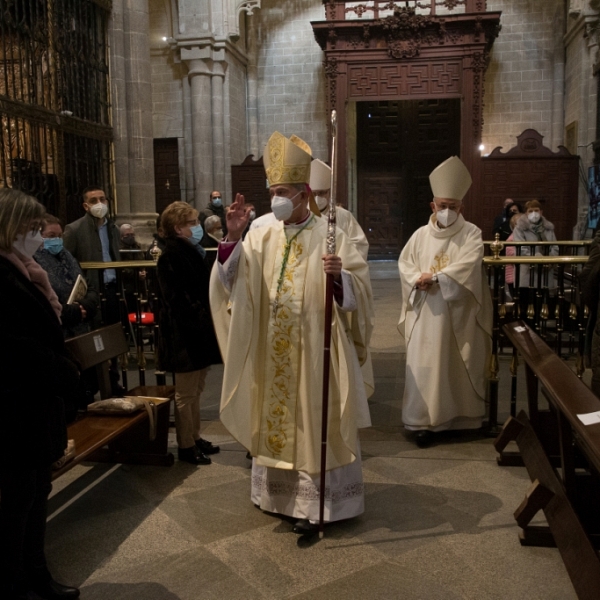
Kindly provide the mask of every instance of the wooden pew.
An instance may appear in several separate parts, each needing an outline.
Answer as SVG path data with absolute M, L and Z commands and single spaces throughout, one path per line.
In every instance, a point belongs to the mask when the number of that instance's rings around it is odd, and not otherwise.
M 80 415 L 75 422 L 68 426 L 68 438 L 75 440 L 75 457 L 52 474 L 55 479 L 82 461 L 109 462 L 132 464 L 146 464 L 170 466 L 174 463 L 173 453 L 168 452 L 168 437 L 170 402 L 174 395 L 174 386 L 139 386 L 127 391 L 127 396 L 143 396 L 161 398 L 169 398 L 169 401 L 157 405 L 156 436 L 154 440 L 149 440 L 150 426 L 148 413 L 144 410 L 128 415 L 113 416 L 86 414 Z M 111 386 L 109 377 L 108 360 L 128 352 L 129 348 L 121 324 L 117 323 L 71 339 L 66 342 L 67 348 L 78 361 L 82 369 L 96 368 L 101 399 L 111 398 Z
M 600 401 L 564 362 L 522 320 L 504 326 L 504 332 L 523 358 L 526 370 L 529 416 L 523 411 L 515 418 L 510 417 L 493 445 L 501 454 L 510 440 L 516 440 L 524 464 L 533 483 L 524 500 L 515 512 L 515 518 L 522 529 L 520 540 L 523 545 L 557 545 L 579 599 L 592 600 L 600 598 L 600 560 L 596 547 L 600 539 L 600 424 L 585 426 L 576 415 L 600 410 Z M 543 428 L 546 440 L 556 437 L 559 447 L 560 475 L 553 466 L 548 453 L 538 434 Z M 543 420 L 539 419 L 538 395 L 539 383 L 550 404 L 550 410 Z M 543 510 L 549 527 L 529 526 L 530 522 L 539 510 Z

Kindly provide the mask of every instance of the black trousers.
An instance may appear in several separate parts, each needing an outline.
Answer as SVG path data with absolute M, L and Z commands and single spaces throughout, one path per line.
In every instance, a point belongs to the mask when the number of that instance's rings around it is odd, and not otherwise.
M 51 465 L 35 469 L 29 469 L 18 466 L 0 467 L 0 567 L 1 581 L 4 586 L 21 586 L 32 580 L 41 580 L 49 576 L 44 551 L 47 511 L 47 500 L 52 488 L 51 479 Z

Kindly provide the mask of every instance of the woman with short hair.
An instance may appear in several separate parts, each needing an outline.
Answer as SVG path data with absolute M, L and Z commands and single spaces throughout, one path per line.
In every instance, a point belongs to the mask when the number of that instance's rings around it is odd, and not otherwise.
M 46 214 L 42 220 L 41 234 L 43 239 L 43 244 L 34 255 L 34 259 L 45 270 L 48 275 L 50 283 L 62 306 L 61 318 L 65 339 L 90 332 L 90 322 L 96 314 L 99 306 L 99 300 L 97 292 L 87 280 L 88 287 L 86 295 L 78 301 L 71 304 L 67 303 L 77 279 L 79 275 L 84 276 L 82 270 L 78 262 L 68 250 L 63 246 L 63 224 L 56 216 Z
M 198 223 L 198 211 L 185 202 L 178 201 L 169 205 L 161 214 L 161 234 L 165 240 L 165 248 L 158 261 L 157 270 L 161 299 L 159 314 L 159 331 L 158 358 L 160 369 L 175 372 L 175 419 L 179 459 L 197 465 L 211 464 L 209 455 L 219 452 L 219 447 L 200 437 L 200 398 L 210 366 L 222 362 L 211 316 L 209 301 L 209 288 L 210 272 L 206 263 L 206 253 L 200 242 L 203 236 L 202 226 Z
M 521 256 L 530 256 L 533 247 L 535 256 L 558 256 L 558 246 L 554 245 L 547 249 L 541 246 L 534 246 L 538 241 L 556 241 L 556 237 L 553 224 L 544 217 L 541 204 L 538 200 L 534 199 L 526 203 L 525 212 L 517 221 L 513 233 L 513 241 L 531 242 L 531 246 L 521 246 Z M 535 288 L 544 284 L 539 282 L 537 269 L 534 265 L 533 283 L 531 288 L 530 266 L 522 263 L 519 267 L 519 281 L 515 281 L 515 285 L 519 286 L 520 313 L 521 318 L 533 323 L 534 319 L 530 319 L 527 315 L 531 307 L 535 312 L 536 293 Z M 553 273 L 551 269 L 548 275 L 548 286 L 550 290 L 556 287 Z
M 63 456 L 67 441 L 63 398 L 76 392 L 79 377 L 77 367 L 66 355 L 60 317 L 62 307 L 44 271 L 32 258 L 43 242 L 40 232 L 45 209 L 36 199 L 19 191 L 5 188 L 0 190 L 0 329 L 2 336 L 0 347 L 0 505 L 0 596 L 5 600 L 30 598 L 32 592 L 45 599 L 77 598 L 80 590 L 62 585 L 54 581 L 47 567 L 44 551 L 47 499 L 51 489 L 51 464 Z

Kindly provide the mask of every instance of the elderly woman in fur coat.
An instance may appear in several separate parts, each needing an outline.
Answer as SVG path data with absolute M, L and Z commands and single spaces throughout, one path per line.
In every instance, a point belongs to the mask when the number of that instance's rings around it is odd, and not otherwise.
M 531 246 L 521 246 L 521 256 L 528 256 L 532 255 L 533 244 L 540 241 L 556 241 L 556 237 L 553 224 L 544 217 L 541 205 L 538 200 L 530 200 L 525 207 L 525 213 L 519 218 L 513 231 L 513 241 L 532 242 Z M 526 318 L 528 306 L 535 306 L 535 289 L 538 285 L 538 269 L 534 266 L 520 265 L 519 272 L 519 296 L 521 307 L 521 318 Z M 558 245 L 549 247 L 535 246 L 533 256 L 558 256 Z M 548 289 L 552 290 L 555 286 L 553 271 L 548 272 Z M 530 269 L 534 269 L 533 283 L 531 282 Z M 544 278 L 539 285 L 544 288 Z

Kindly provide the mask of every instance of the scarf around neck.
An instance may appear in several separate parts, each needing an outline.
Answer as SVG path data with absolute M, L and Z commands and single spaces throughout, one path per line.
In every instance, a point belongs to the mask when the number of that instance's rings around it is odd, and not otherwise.
M 27 279 L 31 281 L 48 300 L 58 319 L 61 321 L 62 306 L 59 301 L 57 296 L 50 284 L 48 276 L 41 266 L 31 258 L 28 258 L 17 250 L 13 248 L 11 253 L 0 250 L 0 254 L 12 263 Z

